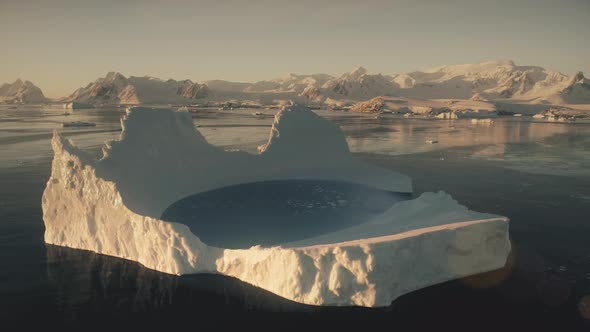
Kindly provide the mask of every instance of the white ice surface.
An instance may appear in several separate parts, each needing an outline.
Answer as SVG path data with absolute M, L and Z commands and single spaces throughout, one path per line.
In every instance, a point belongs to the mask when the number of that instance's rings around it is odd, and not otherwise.
M 407 177 L 360 162 L 351 156 L 343 136 L 336 126 L 305 108 L 293 107 L 277 113 L 268 143 L 259 155 L 222 151 L 206 143 L 195 128 L 189 113 L 139 108 L 129 110 L 120 141 L 111 142 L 102 160 L 95 160 L 56 133 L 52 142 L 55 153 L 50 177 L 42 199 L 46 243 L 93 251 L 136 261 L 151 269 L 178 275 L 205 272 L 229 275 L 294 301 L 317 305 L 342 305 L 385 306 L 404 293 L 433 284 L 502 267 L 510 250 L 507 218 L 470 211 L 443 193 L 427 193 L 414 200 L 397 203 L 380 217 L 366 221 L 360 220 L 358 225 L 316 238 L 268 248 L 258 246 L 237 250 L 212 247 L 205 244 L 183 224 L 163 221 L 158 218 L 166 207 L 183 197 L 232 184 L 277 179 L 324 179 L 354 182 L 392 191 L 409 192 L 412 185 Z

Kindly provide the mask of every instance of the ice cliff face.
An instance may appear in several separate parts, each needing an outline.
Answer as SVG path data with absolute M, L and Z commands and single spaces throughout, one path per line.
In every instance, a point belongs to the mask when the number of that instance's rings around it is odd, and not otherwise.
M 152 269 L 173 274 L 212 272 L 232 276 L 292 300 L 313 305 L 343 305 L 384 306 L 404 293 L 439 282 L 503 267 L 510 249 L 507 218 L 470 211 L 443 193 L 427 193 L 416 199 L 395 204 L 381 216 L 371 220 L 360 220 L 357 226 L 279 246 L 232 250 L 207 246 L 183 224 L 160 220 L 160 215 L 169 205 L 186 196 L 234 184 L 277 179 L 326 179 L 358 183 L 397 192 L 411 192 L 410 180 L 405 176 L 360 162 L 350 155 L 343 135 L 336 126 L 305 108 L 292 105 L 277 114 L 268 142 L 257 156 L 241 152 L 226 152 L 208 144 L 195 128 L 189 113 L 143 108 L 131 108 L 123 122 L 121 140 L 108 143 L 102 159 L 95 160 L 56 132 L 52 141 L 54 156 L 51 175 L 43 195 L 42 203 L 46 243 L 93 251 L 136 261 Z
M 42 103 L 48 101 L 43 94 L 40 88 L 39 88 L 29 81 L 23 81 L 18 79 L 11 84 L 7 83 L 0 86 L 0 102 L 9 103 Z

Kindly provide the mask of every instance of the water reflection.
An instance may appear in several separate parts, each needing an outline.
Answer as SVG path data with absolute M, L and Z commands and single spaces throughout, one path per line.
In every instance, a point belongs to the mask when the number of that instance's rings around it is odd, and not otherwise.
M 499 166 L 531 173 L 576 177 L 577 176 L 590 177 L 590 124 L 586 123 L 567 124 L 559 123 L 535 122 L 525 119 L 498 118 L 493 125 L 473 125 L 470 120 L 454 120 L 448 121 L 416 119 L 401 119 L 393 118 L 388 120 L 364 120 L 363 125 L 355 124 L 343 124 L 351 150 L 355 152 L 401 155 L 432 152 L 439 155 L 440 160 L 467 158 L 503 162 Z M 436 140 L 437 144 L 428 144 L 427 140 Z M 387 123 L 390 130 L 382 130 Z
M 325 313 L 347 311 L 357 312 L 370 311 L 380 312 L 382 309 L 352 308 L 334 308 L 309 306 L 290 301 L 266 291 L 226 276 L 210 274 L 175 276 L 147 269 L 137 263 L 113 257 L 101 255 L 92 252 L 50 245 L 47 245 L 47 271 L 50 284 L 55 288 L 57 306 L 66 320 L 75 321 L 85 320 L 94 313 L 123 318 L 132 313 L 139 313 L 143 316 L 149 316 L 155 313 L 159 315 L 179 317 L 186 315 L 184 319 L 194 319 L 195 315 L 203 317 L 210 315 L 217 316 L 221 313 L 283 312 L 302 313 L 321 312 Z
M 114 139 L 120 135 L 120 118 L 124 113 L 124 109 L 116 108 L 73 110 L 67 110 L 69 115 L 64 115 L 65 110 L 57 105 L 36 107 L 27 105 L 14 109 L 0 110 L 0 147 L 3 152 L 0 156 L 0 167 L 11 167 L 34 163 L 37 159 L 51 157 L 51 148 L 50 141 L 54 129 L 59 129 L 64 136 L 74 138 L 77 146 L 87 149 L 91 149 L 100 157 L 99 147 L 105 141 Z M 80 121 L 96 123 L 96 127 L 86 128 L 62 128 L 62 122 Z
M 154 328 L 154 323 L 158 326 L 195 326 L 213 322 L 218 325 L 240 325 L 244 319 L 262 319 L 266 324 L 278 318 L 282 327 L 286 322 L 298 323 L 303 319 L 344 327 L 351 323 L 366 324 L 367 320 L 387 322 L 404 329 L 432 329 L 442 324 L 467 331 L 483 324 L 491 331 L 516 329 L 525 330 L 562 330 L 573 331 L 590 326 L 584 319 L 587 314 L 587 297 L 570 296 L 568 285 L 554 275 L 548 275 L 543 265 L 518 247 L 515 270 L 508 274 L 508 279 L 496 278 L 498 274 L 505 275 L 503 271 L 494 271 L 425 288 L 400 297 L 390 306 L 385 308 L 323 307 L 308 306 L 289 301 L 265 291 L 241 282 L 236 279 L 218 275 L 190 275 L 178 277 L 149 270 L 134 262 L 73 249 L 47 245 L 47 268 L 50 285 L 55 291 L 55 303 L 50 305 L 51 312 L 34 311 L 36 316 L 45 318 L 44 322 L 53 322 L 52 326 L 77 326 L 85 328 L 107 325 L 112 327 Z
M 496 119 L 493 125 L 482 125 L 472 124 L 469 119 L 453 120 L 409 119 L 392 118 L 385 120 L 376 120 L 372 122 L 343 126 L 344 131 L 356 133 L 347 138 L 352 151 L 357 152 L 372 152 L 396 155 L 401 154 L 418 153 L 464 146 L 514 143 L 515 144 L 534 142 L 550 136 L 571 132 L 572 128 L 566 124 L 559 124 L 535 122 L 525 120 L 501 119 Z M 438 144 L 429 144 L 425 142 L 430 139 L 437 140 Z M 391 130 L 383 130 L 384 126 Z M 580 127 L 590 127 L 581 124 Z M 589 128 L 584 128 L 589 132 Z
M 529 117 L 502 117 L 495 119 L 493 125 L 472 124 L 469 119 L 445 120 L 406 118 L 387 114 L 377 119 L 370 115 L 319 110 L 319 114 L 330 119 L 340 126 L 346 134 L 352 152 L 374 153 L 396 155 L 430 152 L 440 153 L 442 158 L 447 158 L 447 154 L 463 149 L 467 157 L 483 159 L 489 156 L 494 160 L 503 160 L 506 167 L 526 171 L 545 174 L 578 175 L 590 175 L 590 123 L 584 122 L 571 124 L 532 121 Z M 0 167 L 20 166 L 24 163 L 34 163 L 39 156 L 51 157 L 51 148 L 49 142 L 53 129 L 58 128 L 67 136 L 74 138 L 77 145 L 84 149 L 90 149 L 97 157 L 101 156 L 100 148 L 104 141 L 119 138 L 120 120 L 125 110 L 120 108 L 73 110 L 69 116 L 63 115 L 64 110 L 58 106 L 44 107 L 23 106 L 18 109 L 2 109 L 0 113 L 0 146 L 4 152 L 0 155 Z M 257 147 L 267 141 L 275 110 L 258 110 L 264 116 L 252 116 L 254 110 L 244 109 L 222 111 L 207 109 L 199 109 L 191 113 L 195 124 L 210 143 L 226 149 L 239 149 L 257 154 Z M 81 121 L 94 122 L 98 126 L 91 128 L 61 128 L 61 123 L 67 121 Z M 439 142 L 435 144 L 427 144 L 429 140 Z M 494 153 L 487 147 L 493 145 Z M 564 165 L 559 160 L 566 160 Z M 528 145 L 521 149 L 520 145 Z
M 172 301 L 172 294 L 177 287 L 177 277 L 159 273 L 143 268 L 138 264 L 114 258 L 102 256 L 91 252 L 50 245 L 47 245 L 47 271 L 49 281 L 56 290 L 56 303 L 63 311 L 66 316 L 73 317 L 80 314 L 97 310 L 123 311 L 144 311 L 159 307 Z

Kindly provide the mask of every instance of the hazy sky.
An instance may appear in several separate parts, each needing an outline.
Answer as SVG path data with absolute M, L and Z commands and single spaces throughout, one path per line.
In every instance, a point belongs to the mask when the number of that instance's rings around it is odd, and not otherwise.
M 428 68 L 444 64 L 480 62 L 484 60 L 511 59 L 520 64 L 542 65 L 570 74 L 578 70 L 590 73 L 590 0 L 364 0 L 266 1 L 262 0 L 142 1 L 110 0 L 94 1 L 72 0 L 0 0 L 0 83 L 12 81 L 18 78 L 32 80 L 50 97 L 62 96 L 110 71 L 119 71 L 127 75 L 196 80 L 219 79 L 247 81 L 275 78 L 289 72 L 340 74 L 362 64 L 372 72 L 390 74 Z

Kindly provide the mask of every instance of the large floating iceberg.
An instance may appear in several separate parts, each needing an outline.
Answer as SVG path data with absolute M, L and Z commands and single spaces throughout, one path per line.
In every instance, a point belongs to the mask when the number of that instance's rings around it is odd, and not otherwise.
M 51 175 L 42 199 L 46 243 L 89 250 L 138 262 L 149 268 L 171 274 L 218 273 L 234 277 L 294 301 L 316 305 L 340 305 L 385 306 L 401 295 L 426 286 L 503 267 L 510 249 L 507 218 L 470 211 L 444 193 L 425 193 L 416 199 L 397 202 L 379 216 L 363 220 L 354 225 L 283 244 L 237 249 L 226 249 L 207 245 L 184 224 L 160 220 L 168 207 L 188 196 L 234 185 L 279 180 L 325 180 L 352 183 L 398 193 L 412 193 L 411 180 L 406 176 L 370 165 L 354 158 L 350 153 L 344 136 L 338 127 L 304 107 L 291 106 L 277 113 L 267 142 L 257 156 L 239 151 L 225 151 L 209 144 L 193 125 L 190 113 L 136 107 L 129 110 L 122 122 L 121 140 L 107 143 L 103 158 L 98 160 L 80 150 L 56 131 L 52 141 L 54 156 Z

